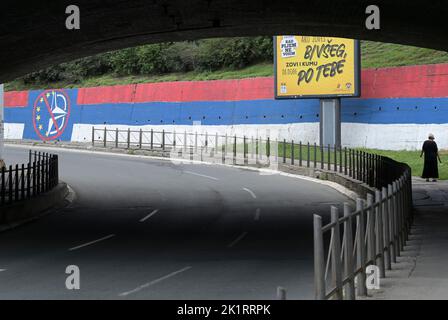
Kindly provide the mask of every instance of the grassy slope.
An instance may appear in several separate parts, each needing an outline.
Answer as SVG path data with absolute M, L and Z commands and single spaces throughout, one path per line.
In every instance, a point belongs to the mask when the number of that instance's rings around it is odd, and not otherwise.
M 50 83 L 42 85 L 25 85 L 20 81 L 16 81 L 6 84 L 5 88 L 7 91 L 49 88 L 61 88 L 84 87 L 101 86 L 119 84 L 127 84 L 151 82 L 178 81 L 205 80 L 228 79 L 236 79 L 254 77 L 273 76 L 273 67 L 271 63 L 263 63 L 238 70 L 221 70 L 213 72 L 199 72 L 177 73 L 162 75 L 140 76 L 132 76 L 120 77 L 110 74 L 98 77 L 85 79 L 79 83 L 66 83 L 62 82 Z M 448 53 L 444 52 L 421 48 L 391 44 L 363 41 L 362 44 L 362 68 L 372 68 L 411 65 L 441 63 L 448 62 Z
M 389 151 L 383 150 L 369 149 L 364 151 L 366 151 L 381 155 L 389 157 L 400 162 L 406 163 L 411 167 L 412 171 L 412 175 L 417 176 L 421 176 L 423 168 L 423 158 L 420 158 L 420 151 Z M 448 179 L 448 150 L 443 150 L 439 152 L 442 163 L 439 163 L 439 177 L 444 180 Z

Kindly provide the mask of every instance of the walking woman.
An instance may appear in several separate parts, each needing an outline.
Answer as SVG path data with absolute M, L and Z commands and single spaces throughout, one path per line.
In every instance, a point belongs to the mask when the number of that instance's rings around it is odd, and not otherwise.
M 424 167 L 422 175 L 422 178 L 426 178 L 427 183 L 431 177 L 434 183 L 439 176 L 438 171 L 438 165 L 437 160 L 441 162 L 438 152 L 438 148 L 436 142 L 433 140 L 435 139 L 433 134 L 429 134 L 428 139 L 423 143 L 422 150 L 420 157 L 424 156 Z

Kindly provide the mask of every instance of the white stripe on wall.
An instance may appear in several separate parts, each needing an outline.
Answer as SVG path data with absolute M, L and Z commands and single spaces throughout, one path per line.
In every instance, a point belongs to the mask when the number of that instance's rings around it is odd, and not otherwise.
M 22 123 L 5 123 L 4 129 L 4 138 L 7 139 L 21 139 L 23 138 L 24 130 L 24 124 Z
M 341 138 L 344 145 L 350 147 L 363 147 L 376 149 L 397 150 L 419 150 L 423 142 L 427 139 L 429 132 L 435 135 L 436 141 L 440 149 L 448 149 L 448 124 L 375 124 L 353 123 L 343 123 L 341 131 L 342 136 Z
M 175 131 L 178 138 L 180 138 L 184 132 L 191 133 L 205 134 L 206 132 L 210 134 L 210 139 L 212 142 L 214 134 L 223 135 L 227 134 L 229 137 L 235 135 L 239 137 L 245 136 L 249 138 L 258 136 L 264 139 L 268 136 L 275 141 L 276 137 L 280 140 L 284 139 L 298 141 L 305 141 L 313 143 L 318 143 L 319 131 L 319 123 L 295 123 L 291 124 L 241 125 L 226 126 L 214 125 L 156 125 L 134 126 L 107 124 L 109 125 L 95 125 L 95 128 L 113 130 L 117 128 L 120 130 L 126 130 L 129 128 L 136 131 L 141 130 L 148 131 L 152 130 L 160 132 L 164 130 L 171 133 Z M 89 142 L 92 138 L 92 124 L 73 124 L 72 141 L 77 142 Z M 96 139 L 102 140 L 104 133 L 100 130 L 96 130 Z M 138 133 L 131 134 L 131 142 L 138 142 Z M 121 133 L 119 139 L 124 142 L 127 137 L 127 133 Z M 109 137 L 113 140 L 115 137 Z
M 376 124 L 354 123 L 342 123 L 342 141 L 344 146 L 351 147 L 363 147 L 377 149 L 400 150 L 419 150 L 428 133 L 433 133 L 440 149 L 448 149 L 448 124 Z M 319 142 L 319 123 L 271 124 L 261 125 L 255 124 L 227 126 L 197 125 L 193 126 L 183 125 L 151 125 L 139 126 L 117 125 L 111 124 L 105 126 L 109 130 L 119 129 L 124 130 L 130 128 L 137 131 L 141 129 L 147 131 L 153 130 L 171 132 L 176 131 L 176 134 L 181 135 L 186 131 L 190 133 L 198 132 L 198 134 L 207 132 L 212 135 L 216 134 L 232 136 L 262 137 L 264 140 L 268 135 L 272 139 L 301 141 L 310 143 Z M 72 142 L 90 142 L 92 134 L 92 124 L 74 124 L 71 138 Z M 5 139 L 23 139 L 24 123 L 5 123 Z M 138 143 L 138 134 L 132 134 L 131 140 Z M 102 139 L 102 131 L 96 131 L 97 139 Z M 95 125 L 96 128 L 104 128 L 104 125 Z M 126 138 L 124 133 L 121 138 L 124 142 Z M 213 136 L 208 138 L 212 140 Z

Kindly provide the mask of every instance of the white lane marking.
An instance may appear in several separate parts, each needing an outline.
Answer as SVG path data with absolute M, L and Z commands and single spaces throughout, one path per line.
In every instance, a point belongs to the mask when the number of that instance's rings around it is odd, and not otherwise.
M 245 231 L 234 240 L 230 243 L 229 243 L 227 247 L 230 248 L 234 246 L 244 238 L 244 237 L 249 233 Z
M 255 199 L 257 198 L 254 192 L 247 188 L 243 188 L 243 190 L 245 190 L 247 192 Z
M 129 295 L 137 292 L 148 287 L 158 283 L 174 276 L 181 273 L 186 271 L 192 268 L 191 266 L 188 266 L 184 268 L 173 272 L 160 278 L 154 280 L 150 282 L 144 284 L 132 290 L 125 292 L 119 294 L 119 296 L 127 296 Z
M 183 171 L 183 172 L 188 174 L 197 176 L 213 180 L 217 181 L 220 179 L 211 176 L 205 175 L 190 171 Z
M 0 272 L 3 272 L 7 270 L 8 269 L 0 269 Z
M 262 209 L 258 208 L 257 207 L 254 219 L 255 221 L 259 221 L 260 220 L 261 210 Z
M 106 240 L 115 236 L 115 234 L 111 234 L 109 235 L 104 237 L 87 243 L 74 247 L 70 248 L 69 251 L 77 250 L 78 249 L 94 244 L 104 240 Z
M 145 221 L 154 215 L 160 210 L 158 209 L 153 210 L 150 214 L 149 214 L 143 218 L 139 220 L 141 221 L 139 222 L 143 222 Z

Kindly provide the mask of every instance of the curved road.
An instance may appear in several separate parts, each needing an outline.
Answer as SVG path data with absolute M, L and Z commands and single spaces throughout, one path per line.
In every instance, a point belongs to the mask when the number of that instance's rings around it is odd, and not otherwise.
M 328 216 L 330 204 L 340 206 L 349 199 L 330 187 L 305 180 L 277 175 L 266 176 L 254 171 L 220 166 L 188 164 L 179 165 L 172 162 L 115 155 L 105 155 L 56 149 L 48 149 L 60 156 L 60 178 L 71 186 L 77 195 L 75 201 L 69 206 L 33 222 L 0 234 L 0 299 L 82 299 L 275 299 L 277 286 L 287 287 L 287 299 L 313 299 L 312 213 Z M 67 290 L 65 285 L 67 265 L 76 265 L 81 269 L 81 290 Z M 27 162 L 27 149 L 8 146 L 5 151 L 7 163 Z

